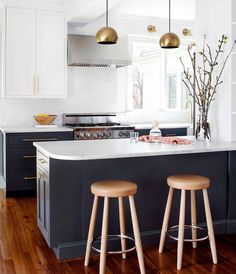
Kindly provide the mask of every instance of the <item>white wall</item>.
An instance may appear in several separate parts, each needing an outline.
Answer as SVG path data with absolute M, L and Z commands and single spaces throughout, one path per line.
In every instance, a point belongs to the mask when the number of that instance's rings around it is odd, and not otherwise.
M 157 121 L 160 123 L 190 123 L 191 115 L 191 113 L 187 110 L 136 110 L 125 113 L 119 113 L 118 115 L 118 119 L 121 123 L 128 124 L 128 123 L 135 124 L 149 124 L 155 121 Z
M 99 68 L 90 68 L 68 67 L 68 97 L 65 99 L 12 99 L 0 98 L 0 126 L 28 126 L 34 124 L 33 115 L 37 113 L 49 113 L 59 115 L 56 121 L 57 125 L 61 123 L 61 114 L 64 112 L 87 113 L 97 113 L 112 112 L 116 111 L 118 106 L 122 104 L 125 99 L 123 94 L 117 98 L 116 88 L 117 88 L 117 73 L 115 69 Z M 155 111 L 148 110 L 144 111 L 137 111 L 120 114 L 118 116 L 121 122 L 126 123 L 150 123 L 154 120 L 157 120 L 161 122 L 189 122 L 190 116 L 189 111 Z M 122 99 L 122 103 L 118 101 Z
M 168 19 L 163 18 L 151 17 L 140 16 L 119 14 L 111 14 L 110 25 L 116 29 L 119 36 L 123 36 L 128 34 L 137 35 L 150 35 L 147 30 L 147 26 L 151 24 L 157 26 L 157 32 L 153 33 L 153 37 L 159 37 L 168 31 Z M 70 28 L 69 27 L 69 32 L 73 34 L 95 35 L 98 29 L 104 26 L 104 16 L 100 16 L 100 17 L 96 19 L 85 25 L 75 24 L 69 24 Z M 185 28 L 191 29 L 194 35 L 194 21 L 172 20 L 172 31 L 179 35 L 181 38 L 185 38 L 182 34 L 182 30 Z
M 107 112 L 113 112 L 117 110 L 117 102 L 123 100 L 122 97 L 117 98 L 116 90 L 117 88 L 117 75 L 115 69 L 99 68 L 88 68 L 68 67 L 68 97 L 65 99 L 10 99 L 0 98 L 0 125 L 5 126 L 26 126 L 34 124 L 33 115 L 37 113 L 47 113 L 56 114 L 59 116 L 55 123 L 61 124 L 61 114 L 64 112 L 93 113 L 98 112 L 102 113 Z M 123 21 L 124 17 L 117 14 L 113 21 L 115 25 L 119 26 L 121 35 L 126 33 L 143 34 L 147 34 L 146 28 L 148 24 L 156 24 L 158 29 L 158 33 L 154 33 L 154 36 L 159 36 L 167 31 L 167 20 L 163 19 L 159 20 L 155 18 L 150 19 L 138 16 L 135 18 L 132 16 Z M 154 118 L 162 122 L 185 122 L 189 120 L 189 113 L 185 112 L 181 112 L 147 111 L 144 113 L 137 112 L 120 115 L 120 119 L 128 123 L 133 121 L 141 123 L 144 122 L 151 122 Z M 98 28 L 104 24 L 104 18 L 103 16 L 98 19 L 99 25 L 93 22 L 84 28 L 80 29 L 80 33 L 88 34 L 90 30 L 94 34 Z M 193 27 L 193 22 L 183 21 L 181 22 L 173 21 L 173 30 L 181 35 L 182 29 L 186 27 L 192 29 Z M 14 2 L 17 0 L 9 0 L 9 2 Z M 35 1 L 35 5 L 39 2 Z M 127 31 L 127 24 L 129 28 Z M 30 1 L 24 1 L 28 3 Z
M 230 37 L 231 35 L 231 0 L 196 0 L 196 26 L 195 33 L 197 44 L 199 49 L 199 45 L 202 45 L 203 37 L 206 33 L 208 39 L 207 40 L 211 46 L 216 46 L 217 43 L 222 34 L 225 34 Z M 231 88 L 230 79 L 231 71 L 230 62 L 226 66 L 225 72 L 223 76 L 224 84 L 218 89 L 216 101 L 211 106 L 210 120 L 212 132 L 212 139 L 218 139 L 231 140 Z M 225 51 L 225 56 L 229 50 L 231 43 L 230 39 Z
M 86 112 L 112 112 L 116 110 L 117 106 L 116 87 L 117 87 L 116 78 L 116 69 L 98 68 L 90 68 L 68 67 L 68 97 L 65 99 L 16 99 L 8 98 L 10 99 L 0 98 L 0 125 L 4 126 L 29 125 L 34 124 L 33 115 L 37 113 L 49 113 L 58 115 L 57 123 L 61 123 L 61 114 L 64 112 L 77 112 L 81 113 Z

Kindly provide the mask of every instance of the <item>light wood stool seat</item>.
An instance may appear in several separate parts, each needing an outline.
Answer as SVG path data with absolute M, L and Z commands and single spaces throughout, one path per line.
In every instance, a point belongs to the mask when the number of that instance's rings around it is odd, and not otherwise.
M 88 267 L 90 256 L 91 250 L 92 248 L 96 251 L 100 252 L 100 259 L 99 274 L 105 274 L 106 258 L 106 253 L 115 254 L 121 253 L 124 260 L 126 257 L 126 253 L 131 251 L 136 248 L 139 265 L 141 274 L 145 274 L 145 270 L 143 254 L 140 234 L 138 221 L 134 199 L 134 195 L 137 191 L 137 186 L 134 182 L 119 180 L 107 180 L 103 181 L 98 181 L 91 185 L 91 191 L 94 195 L 94 199 L 91 217 L 87 242 L 86 252 L 84 265 Z M 118 199 L 119 207 L 120 235 L 108 235 L 108 226 L 109 204 L 109 199 L 116 198 Z M 100 197 L 104 198 L 103 218 L 102 223 L 102 233 L 101 237 L 96 238 L 101 238 L 101 246 L 100 250 L 92 246 L 94 238 L 94 232 L 96 220 L 98 204 L 98 198 Z M 134 235 L 134 239 L 126 235 L 124 201 L 126 197 L 129 199 L 132 223 Z M 119 237 L 121 240 L 121 247 L 122 251 L 113 251 L 107 252 L 107 237 L 112 236 Z M 126 239 L 132 239 L 135 243 L 135 247 L 127 250 L 126 247 Z
M 109 197 L 113 198 L 124 197 L 128 197 L 128 196 L 136 194 L 137 190 L 137 186 L 135 183 L 127 181 L 119 180 L 106 180 L 108 181 L 103 181 L 95 182 L 91 187 L 91 192 L 95 195 L 103 197 Z
M 183 190 L 181 189 L 190 190 L 201 190 L 209 188 L 210 184 L 210 182 L 209 178 L 203 176 L 195 175 L 188 175 L 182 174 L 184 175 L 176 175 L 168 177 L 167 180 L 168 185 L 173 188 Z
M 217 256 L 215 240 L 214 231 L 207 189 L 209 188 L 210 184 L 209 178 L 201 176 L 195 175 L 188 175 L 184 174 L 182 175 L 177 175 L 171 176 L 167 178 L 167 184 L 170 186 L 169 191 L 164 217 L 161 233 L 159 248 L 159 252 L 162 253 L 163 252 L 164 244 L 168 230 L 168 226 L 171 210 L 173 195 L 175 189 L 181 190 L 181 197 L 179 217 L 179 226 L 172 226 L 169 231 L 174 228 L 178 227 L 178 238 L 170 237 L 178 241 L 177 256 L 177 269 L 181 270 L 182 266 L 183 250 L 184 241 L 191 241 L 193 245 L 193 249 L 197 247 L 197 242 L 209 238 L 210 245 L 213 262 L 215 264 L 217 264 Z M 197 190 L 203 190 L 203 195 L 207 227 L 208 237 L 197 238 L 197 229 L 204 230 L 197 226 L 196 198 L 195 193 L 194 192 Z M 190 191 L 191 197 L 191 225 L 185 225 L 185 213 L 186 195 L 186 191 Z M 186 227 L 190 227 L 192 231 L 192 240 L 184 239 L 184 233 Z

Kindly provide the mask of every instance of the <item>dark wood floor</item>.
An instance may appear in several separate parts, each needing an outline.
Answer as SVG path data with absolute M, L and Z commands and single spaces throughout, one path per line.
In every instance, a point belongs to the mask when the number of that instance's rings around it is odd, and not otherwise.
M 26 198 L 10 198 L 6 199 L 0 190 L 0 274 L 4 273 L 9 274 L 29 274 L 39 273 L 56 274 L 76 274 L 94 274 L 98 273 L 99 261 L 97 256 L 91 259 L 91 264 L 86 270 L 83 266 L 83 258 L 71 261 L 58 262 L 52 251 L 48 247 L 36 225 L 36 200 L 34 197 Z M 236 273 L 236 235 L 225 236 L 217 237 L 217 245 L 219 261 L 218 265 L 212 265 L 210 250 L 207 242 L 201 243 L 196 250 L 192 249 L 190 244 L 185 244 L 183 267 L 183 271 L 176 271 L 176 244 L 168 244 L 163 254 L 158 254 L 157 243 L 152 247 L 144 249 L 145 263 L 147 273 L 195 273 L 199 274 L 208 273 Z M 131 253 L 125 261 L 121 259 L 121 256 L 109 256 L 107 260 L 107 274 L 130 274 L 139 273 L 137 261 L 135 253 Z

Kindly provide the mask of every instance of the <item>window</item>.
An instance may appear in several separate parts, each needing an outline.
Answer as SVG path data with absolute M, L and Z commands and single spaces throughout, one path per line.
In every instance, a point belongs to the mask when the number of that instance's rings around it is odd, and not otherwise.
M 173 109 L 173 108 L 177 108 L 177 74 L 175 73 L 176 74 L 172 74 L 168 75 L 168 98 L 169 96 L 168 104 L 168 108 Z
M 131 70 L 131 77 L 129 78 L 132 83 L 129 95 L 130 96 L 129 103 L 129 109 L 178 109 L 185 108 L 186 101 L 189 100 L 189 96 L 184 85 L 182 83 L 182 68 L 179 60 L 180 56 L 184 60 L 185 64 L 188 60 L 187 52 L 185 48 L 182 48 L 174 50 L 161 50 L 158 47 L 156 42 L 140 43 L 142 42 L 133 42 L 133 64 Z
M 146 109 L 155 108 L 159 104 L 160 84 L 160 53 L 156 53 L 156 45 L 148 44 L 138 44 L 134 43 L 134 58 L 132 71 L 133 75 L 132 106 L 133 109 L 142 109 L 142 108 Z

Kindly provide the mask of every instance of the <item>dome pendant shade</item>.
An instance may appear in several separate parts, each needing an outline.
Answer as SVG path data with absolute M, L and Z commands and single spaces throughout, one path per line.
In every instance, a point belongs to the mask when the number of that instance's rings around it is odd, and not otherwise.
M 174 33 L 171 32 L 171 0 L 169 0 L 169 32 L 163 35 L 160 39 L 159 43 L 161 48 L 166 49 L 174 49 L 179 47 L 180 45 L 180 40 L 178 36 Z
M 102 44 L 108 44 L 106 45 L 112 44 L 116 44 L 118 39 L 118 35 L 115 29 L 114 29 L 110 27 L 102 27 L 96 34 L 96 39 L 97 43 Z
M 108 26 L 108 0 L 106 0 L 106 26 L 98 30 L 96 34 L 96 39 L 97 43 L 105 45 L 109 45 L 116 44 L 118 39 L 118 35 L 115 29 L 111 27 Z
M 165 34 L 164 34 L 160 39 L 159 43 L 161 48 L 167 49 L 171 49 L 178 48 L 180 45 L 180 40 L 178 36 L 175 34 L 170 32 Z

